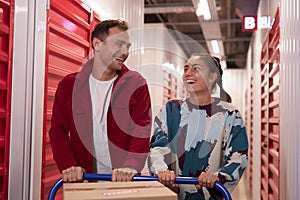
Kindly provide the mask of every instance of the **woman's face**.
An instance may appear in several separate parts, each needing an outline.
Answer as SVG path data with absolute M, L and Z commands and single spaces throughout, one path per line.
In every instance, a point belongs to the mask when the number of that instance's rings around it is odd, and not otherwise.
M 210 94 L 212 85 L 216 79 L 217 75 L 216 73 L 211 73 L 209 68 L 203 57 L 199 56 L 195 55 L 197 56 L 192 56 L 187 62 L 184 67 L 183 80 L 185 86 L 188 92 L 191 93 L 199 94 L 208 93 Z

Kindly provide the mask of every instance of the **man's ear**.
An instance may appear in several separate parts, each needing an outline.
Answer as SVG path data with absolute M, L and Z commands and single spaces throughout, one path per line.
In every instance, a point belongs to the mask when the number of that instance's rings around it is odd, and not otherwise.
M 95 37 L 94 39 L 93 37 L 93 41 L 92 41 L 94 49 L 96 50 L 100 50 L 99 49 L 101 43 L 100 39 L 99 39 Z

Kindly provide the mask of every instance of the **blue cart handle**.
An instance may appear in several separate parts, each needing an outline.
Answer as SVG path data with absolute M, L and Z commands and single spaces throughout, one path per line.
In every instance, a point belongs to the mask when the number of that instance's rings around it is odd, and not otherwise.
M 96 180 L 107 181 L 111 181 L 112 175 L 110 174 L 96 174 L 84 173 L 83 176 L 83 180 Z M 61 177 L 54 185 L 53 185 L 49 192 L 48 196 L 48 200 L 54 200 L 56 194 L 59 188 L 63 185 L 63 181 Z M 178 184 L 198 184 L 198 178 L 190 177 L 176 177 L 175 179 L 175 183 Z M 221 192 L 225 200 L 232 200 L 231 196 L 227 189 L 220 183 L 216 182 L 214 186 L 214 188 Z M 133 181 L 158 181 L 158 177 L 156 176 L 134 176 L 132 180 Z

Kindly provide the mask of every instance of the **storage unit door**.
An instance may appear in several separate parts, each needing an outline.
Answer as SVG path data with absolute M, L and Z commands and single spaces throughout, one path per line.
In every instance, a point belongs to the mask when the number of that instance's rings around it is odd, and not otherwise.
M 76 0 L 67 0 L 63 1 L 57 0 L 50 0 L 50 8 L 48 11 L 47 41 L 45 85 L 45 96 L 44 131 L 43 149 L 42 178 L 41 195 L 43 199 L 47 199 L 48 193 L 51 187 L 61 176 L 53 159 L 51 147 L 49 142 L 49 138 L 48 134 L 50 127 L 52 112 L 52 104 L 53 106 L 55 92 L 59 81 L 66 75 L 73 72 L 78 71 L 82 63 L 87 57 L 89 55 L 90 47 L 90 38 L 92 26 L 91 25 L 96 18 L 91 10 L 81 2 Z M 61 192 L 59 191 L 56 197 L 61 198 Z
M 13 30 L 13 24 L 14 0 L 0 0 L 0 199 L 7 199 L 8 193 L 7 189 L 8 183 L 9 150 L 10 126 L 11 95 L 12 62 Z

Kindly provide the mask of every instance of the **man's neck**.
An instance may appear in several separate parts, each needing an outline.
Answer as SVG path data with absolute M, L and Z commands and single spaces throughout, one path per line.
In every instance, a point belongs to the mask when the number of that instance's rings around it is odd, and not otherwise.
M 108 68 L 104 70 L 99 70 L 99 68 L 93 68 L 92 73 L 93 77 L 98 80 L 101 81 L 106 81 L 110 80 L 114 78 L 116 74 L 116 71 L 109 70 Z
M 93 77 L 98 80 L 101 81 L 106 81 L 110 80 L 114 78 L 117 72 L 115 71 L 117 70 L 112 70 L 107 66 L 106 66 L 98 60 L 95 59 L 94 62 L 92 72 Z

